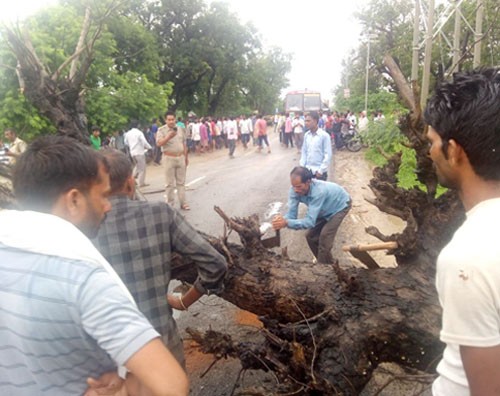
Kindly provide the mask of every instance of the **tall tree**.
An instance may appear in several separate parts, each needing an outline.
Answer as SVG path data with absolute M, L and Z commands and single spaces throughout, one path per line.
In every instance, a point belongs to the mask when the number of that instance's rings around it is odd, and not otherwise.
M 75 17 L 81 22 L 76 25 L 81 27 L 77 39 L 74 43 L 72 52 L 68 53 L 60 46 L 48 46 L 49 51 L 57 51 L 55 56 L 50 59 L 56 63 L 44 62 L 37 52 L 30 37 L 26 27 L 5 27 L 6 36 L 11 49 L 16 56 L 19 84 L 24 95 L 38 110 L 41 114 L 52 122 L 60 133 L 76 138 L 88 144 L 87 127 L 87 121 L 83 91 L 83 86 L 93 60 L 96 42 L 103 32 L 105 20 L 117 8 L 118 3 L 110 2 L 104 10 L 94 10 L 88 5 L 85 9 L 84 17 Z M 69 25 L 62 24 L 62 30 Z M 63 58 L 58 63 L 58 58 Z

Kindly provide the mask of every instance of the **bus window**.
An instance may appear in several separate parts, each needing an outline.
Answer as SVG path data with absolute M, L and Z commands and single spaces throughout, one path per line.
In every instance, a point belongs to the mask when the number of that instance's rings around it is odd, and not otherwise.
M 289 94 L 286 96 L 285 111 L 288 112 L 303 111 L 303 94 L 299 93 L 295 94 Z
M 321 101 L 320 94 L 316 93 L 313 93 L 309 94 L 304 94 L 304 111 L 319 111 L 321 108 Z

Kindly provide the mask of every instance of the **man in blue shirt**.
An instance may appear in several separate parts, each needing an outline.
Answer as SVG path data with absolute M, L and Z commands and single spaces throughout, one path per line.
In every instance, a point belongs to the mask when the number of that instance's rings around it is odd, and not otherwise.
M 315 178 L 322 180 L 326 180 L 328 175 L 328 170 L 330 166 L 332 155 L 331 139 L 328 133 L 318 127 L 319 115 L 317 112 L 313 111 L 306 116 L 305 120 L 306 128 L 309 130 L 305 134 L 301 153 L 300 166 L 307 168 L 312 172 Z
M 342 221 L 351 207 L 351 199 L 348 193 L 336 183 L 313 179 L 313 173 L 305 167 L 294 167 L 290 175 L 291 185 L 288 201 L 289 212 L 284 216 L 278 215 L 273 218 L 272 224 L 274 229 L 278 230 L 287 227 L 293 229 L 309 229 L 306 239 L 310 248 L 318 262 L 330 264 L 334 262 L 331 251 L 336 233 Z M 306 215 L 303 219 L 297 219 L 299 202 L 309 206 Z

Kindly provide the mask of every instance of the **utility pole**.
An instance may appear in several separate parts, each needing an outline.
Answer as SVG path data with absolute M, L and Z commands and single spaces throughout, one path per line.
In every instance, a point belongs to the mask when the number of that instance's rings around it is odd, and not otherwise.
M 477 0 L 477 4 L 476 21 L 474 36 L 475 40 L 474 51 L 473 63 L 473 67 L 476 68 L 480 65 L 482 37 L 483 36 L 482 31 L 482 26 L 484 14 L 484 9 L 483 0 Z
M 368 102 L 368 97 L 369 75 L 369 69 L 370 65 L 369 61 L 370 55 L 370 44 L 372 40 L 376 38 L 376 35 L 368 33 L 366 37 L 367 41 L 367 57 L 366 62 L 365 83 L 365 99 L 364 110 L 366 115 L 368 114 L 367 110 Z
M 449 73 L 453 73 L 456 69 L 458 72 L 458 65 L 460 58 L 460 38 L 461 20 L 462 16 L 461 15 L 460 4 L 459 0 L 455 0 L 455 22 L 454 29 L 453 50 L 453 54 L 452 65 L 450 69 Z
M 420 0 L 415 0 L 415 12 L 414 19 L 413 40 L 412 45 L 413 49 L 412 60 L 411 81 L 418 81 L 419 52 L 419 42 L 420 28 L 419 30 L 420 22 Z
M 421 107 L 424 108 L 425 107 L 429 91 L 430 79 L 430 71 L 432 52 L 433 29 L 434 19 L 434 12 L 435 0 L 429 0 L 428 9 L 428 15 L 426 33 L 425 43 L 424 62 L 424 67 L 422 80 L 421 103 Z

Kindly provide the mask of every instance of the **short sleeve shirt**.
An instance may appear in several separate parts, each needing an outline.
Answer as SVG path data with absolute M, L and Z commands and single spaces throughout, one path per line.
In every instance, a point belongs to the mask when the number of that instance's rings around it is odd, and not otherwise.
M 179 154 L 184 152 L 184 147 L 186 140 L 186 134 L 184 128 L 177 127 L 177 134 L 171 139 L 162 146 L 161 147 L 163 152 L 175 154 Z M 167 125 L 162 125 L 158 130 L 156 136 L 156 140 L 157 142 L 161 139 L 165 138 L 171 130 Z

